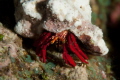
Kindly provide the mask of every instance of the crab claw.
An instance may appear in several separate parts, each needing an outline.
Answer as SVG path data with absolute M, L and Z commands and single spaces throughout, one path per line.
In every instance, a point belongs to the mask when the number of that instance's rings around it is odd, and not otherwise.
M 68 34 L 67 38 L 68 42 L 66 43 L 68 43 L 68 47 L 72 52 L 76 54 L 76 55 L 82 62 L 87 63 L 89 63 L 85 60 L 88 59 L 88 58 L 84 56 L 86 54 L 82 55 L 84 54 L 80 52 L 79 51 L 78 49 L 80 49 L 77 45 L 76 47 L 76 43 L 77 43 L 75 39 L 75 37 L 72 37 L 75 35 L 71 36 L 71 34 Z
M 73 59 L 68 53 L 66 49 L 66 44 L 64 44 L 63 47 L 63 58 L 67 64 L 68 64 L 74 67 L 76 66 L 76 64 Z

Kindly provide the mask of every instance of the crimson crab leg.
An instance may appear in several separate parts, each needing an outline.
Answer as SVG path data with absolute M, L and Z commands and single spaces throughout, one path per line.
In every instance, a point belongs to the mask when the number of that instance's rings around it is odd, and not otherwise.
M 40 52 L 39 51 L 41 50 L 41 46 L 44 45 L 45 45 L 45 43 L 50 36 L 51 38 L 52 34 L 49 32 L 44 32 L 43 35 L 40 36 L 41 38 L 37 40 L 34 44 L 35 47 L 37 47 L 36 52 L 37 56 Z M 39 41 L 39 42 L 38 43 L 38 41 Z
M 36 50 L 36 54 L 41 58 L 39 59 L 43 62 L 46 62 L 46 49 L 50 44 L 51 39 L 52 35 L 50 32 L 45 33 L 47 32 L 45 32 L 43 37 L 42 35 L 41 38 L 40 37 L 39 42 L 37 41 L 34 45 L 38 48 Z
M 66 63 L 74 67 L 76 66 L 76 64 L 71 56 L 69 55 L 67 49 L 66 51 L 66 46 L 67 45 L 63 44 L 63 55 L 62 55 L 64 60 L 65 60 Z
M 48 40 L 44 40 L 47 41 L 41 46 L 39 46 L 38 50 L 39 48 L 39 53 L 36 54 L 41 58 L 39 59 L 43 62 L 46 62 L 46 49 L 50 44 L 51 38 L 46 39 Z
M 50 32 L 43 32 L 40 36 L 39 38 L 33 45 L 36 47 L 40 45 L 44 44 L 45 40 L 52 35 L 51 34 Z
M 75 47 L 84 58 L 84 59 L 88 59 L 88 58 L 80 48 L 78 45 L 74 35 L 72 33 L 68 34 L 70 35 L 71 40 L 73 43 L 73 44 Z
M 42 38 L 44 38 L 47 33 L 48 32 L 43 32 L 39 37 L 34 43 L 33 46 L 37 47 L 39 42 L 40 42 Z
M 80 54 L 73 44 L 72 42 L 73 42 L 70 37 L 71 37 L 68 33 L 68 39 L 67 37 L 68 41 L 68 47 L 72 52 L 76 54 L 76 55 L 82 62 L 87 63 L 88 63 Z

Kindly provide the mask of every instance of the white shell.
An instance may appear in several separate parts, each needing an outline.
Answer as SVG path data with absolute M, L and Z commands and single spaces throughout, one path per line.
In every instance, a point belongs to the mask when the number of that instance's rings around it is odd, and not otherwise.
M 15 27 L 15 31 L 19 34 L 25 37 L 31 37 L 35 36 L 36 33 L 41 34 L 42 30 L 45 29 L 48 31 L 56 33 L 60 32 L 64 30 L 69 30 L 72 32 L 83 42 L 81 38 L 79 37 L 84 34 L 90 37 L 90 41 L 92 42 L 88 42 L 88 44 L 92 44 L 95 48 L 95 46 L 99 47 L 101 55 L 104 55 L 108 53 L 108 49 L 106 45 L 104 40 L 103 39 L 103 35 L 102 31 L 99 27 L 92 24 L 91 21 L 91 8 L 89 2 L 89 0 L 20 0 L 20 5 L 17 6 L 16 10 L 15 14 L 16 13 L 16 21 L 18 21 Z M 38 3 L 41 3 L 45 1 L 46 3 L 46 8 L 43 9 L 47 9 L 43 11 L 45 12 L 38 12 L 36 9 Z M 35 32 L 30 30 L 35 29 Z M 38 7 L 42 6 L 44 6 L 40 4 Z M 42 15 L 46 15 L 47 16 L 42 16 Z M 19 14 L 17 14 L 17 13 L 21 13 Z M 34 20 L 35 18 L 35 22 Z

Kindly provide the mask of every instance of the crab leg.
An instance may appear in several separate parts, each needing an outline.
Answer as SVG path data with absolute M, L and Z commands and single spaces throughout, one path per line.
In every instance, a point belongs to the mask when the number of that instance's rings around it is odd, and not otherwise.
M 88 59 L 88 58 L 80 48 L 77 43 L 75 37 L 72 33 L 68 34 L 70 35 L 71 41 L 72 41 L 74 46 L 78 51 L 84 58 L 84 59 Z
M 36 52 L 38 56 L 39 56 L 41 61 L 44 62 L 46 62 L 46 49 L 50 44 L 51 38 L 46 39 L 48 40 L 44 40 L 46 41 L 44 45 L 43 43 L 42 47 L 40 44 L 38 48 L 39 52 Z
M 73 59 L 68 53 L 66 49 L 66 45 L 64 43 L 63 48 L 63 58 L 67 64 L 71 65 L 71 66 L 75 67 L 76 65 Z
M 46 62 L 46 48 L 50 45 L 50 41 L 49 43 L 43 46 L 40 54 L 41 54 L 41 60 L 42 62 Z
M 71 51 L 76 54 L 81 61 L 85 63 L 88 63 L 79 53 L 75 48 L 76 47 L 72 44 L 70 44 L 74 41 L 71 41 L 70 36 L 69 34 L 68 36 L 68 46 Z
M 46 38 L 47 40 L 49 36 L 50 38 L 51 34 L 50 32 L 44 32 L 44 33 L 40 35 L 40 37 L 33 45 L 36 47 L 43 44 L 46 40 Z
M 38 46 L 38 44 L 41 40 L 47 33 L 48 32 L 43 32 L 39 37 L 34 43 L 33 46 L 36 46 L 34 47 Z
M 34 43 L 34 46 L 37 47 L 36 52 L 36 54 L 41 58 L 39 59 L 43 62 L 46 62 L 46 49 L 50 44 L 52 33 L 48 32 L 44 32 L 43 35 L 42 34 L 40 39 L 38 39 L 38 41 Z
M 37 47 L 36 52 L 37 56 L 40 52 L 41 48 L 41 46 L 45 45 L 45 43 L 48 39 L 49 38 L 53 35 L 49 32 L 44 32 L 42 36 L 41 34 L 42 37 L 35 42 L 34 45 L 36 47 Z M 38 43 L 38 41 L 39 41 L 39 42 Z

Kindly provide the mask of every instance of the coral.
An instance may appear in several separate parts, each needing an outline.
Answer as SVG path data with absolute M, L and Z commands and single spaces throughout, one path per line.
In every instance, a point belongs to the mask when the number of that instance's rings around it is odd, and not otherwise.
M 42 26 L 41 22 L 42 16 L 38 11 L 39 8 L 36 7 L 38 3 L 43 2 L 43 0 L 21 0 L 17 1 L 19 0 L 14 0 L 15 10 L 15 16 L 16 22 L 18 22 L 16 25 L 15 30 L 16 32 L 25 37 L 27 37 L 31 38 L 39 36 L 40 33 L 41 35 L 42 30 L 43 30 L 41 26 Z M 33 13 L 34 12 L 36 13 Z
M 17 36 L 18 35 L 14 33 L 10 30 L 6 28 L 0 23 L 0 32 L 1 36 L 0 45 L 0 73 L 1 77 L 0 75 L 0 80 L 10 80 L 8 79 L 17 80 L 22 79 L 24 80 L 29 79 L 27 80 L 32 80 L 31 77 L 32 75 L 35 79 L 36 76 L 36 78 L 38 77 L 37 74 L 42 74 L 42 69 L 38 66 L 40 66 L 40 63 L 35 61 L 31 59 L 31 56 L 26 54 L 27 53 L 22 47 L 22 39 Z M 31 65 L 35 65 L 31 67 L 30 67 Z M 40 73 L 35 73 L 38 72 Z
M 22 44 L 15 44 L 16 40 L 18 41 L 18 43 L 21 41 L 19 39 L 17 40 L 17 36 L 15 34 L 11 34 L 10 35 L 11 31 L 5 29 L 1 23 L 0 25 L 0 32 L 1 36 L 0 47 L 0 57 L 1 55 L 0 62 L 0 69 L 1 69 L 9 65 L 11 62 L 10 58 L 13 57 L 11 58 L 16 58 L 17 56 L 16 52 L 18 51 L 18 46 L 21 46 Z M 8 55 L 10 56 L 7 56 Z
M 61 73 L 61 75 L 65 75 L 67 78 L 67 80 L 88 80 L 88 75 L 86 69 L 86 68 L 81 66 L 80 68 L 80 66 L 76 66 L 75 69 L 69 68 L 64 68 L 64 67 L 60 69 Z

